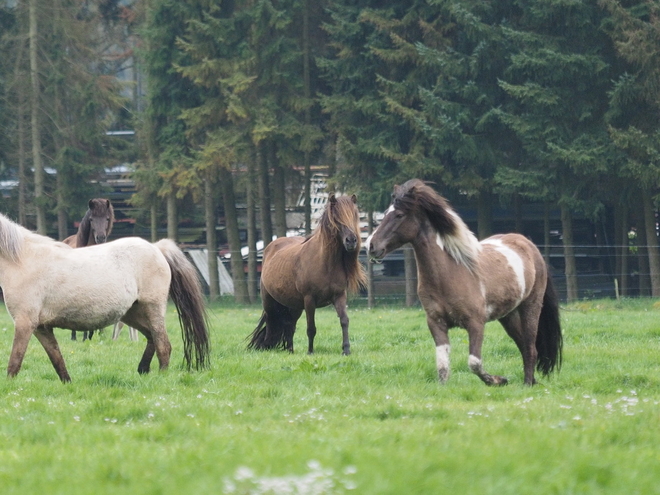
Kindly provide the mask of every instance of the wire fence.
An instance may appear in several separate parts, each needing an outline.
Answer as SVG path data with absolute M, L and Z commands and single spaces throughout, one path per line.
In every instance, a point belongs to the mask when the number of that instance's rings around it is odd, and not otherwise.
M 573 245 L 572 249 L 574 253 L 577 285 L 578 299 L 592 299 L 624 297 L 650 297 L 650 276 L 648 255 L 650 246 L 623 245 L 613 246 Z M 411 288 L 415 292 L 417 278 L 416 267 L 406 270 L 405 251 L 410 247 L 405 247 L 390 254 L 373 271 L 373 289 L 372 300 L 374 305 L 406 304 L 416 300 L 416 293 L 410 294 Z M 552 278 L 558 295 L 562 301 L 566 301 L 568 294 L 565 270 L 564 245 L 537 246 L 548 262 Z M 354 304 L 369 305 L 369 294 L 365 290 L 353 297 Z M 362 262 L 369 263 L 365 255 Z

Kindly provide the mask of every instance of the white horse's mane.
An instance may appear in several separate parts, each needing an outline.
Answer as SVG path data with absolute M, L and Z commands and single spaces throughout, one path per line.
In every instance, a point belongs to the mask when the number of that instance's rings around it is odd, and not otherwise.
M 470 272 L 474 273 L 477 268 L 477 259 L 481 250 L 481 245 L 474 234 L 457 214 L 452 209 L 446 209 L 453 219 L 455 226 L 455 232 L 452 234 L 442 233 L 438 233 L 436 241 L 438 245 L 448 253 L 450 257 L 460 264 L 466 267 Z
M 23 245 L 23 241 L 27 234 L 31 234 L 32 233 L 12 221 L 4 215 L 0 214 L 0 256 L 6 257 L 15 262 L 19 260 Z

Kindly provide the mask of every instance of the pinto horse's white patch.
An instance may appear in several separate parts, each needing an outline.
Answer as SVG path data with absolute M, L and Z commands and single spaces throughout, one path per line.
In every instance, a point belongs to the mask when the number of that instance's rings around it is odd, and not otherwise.
M 449 375 L 450 359 L 449 361 L 450 345 L 448 344 L 436 346 L 436 363 L 439 380 L 444 383 L 448 379 Z
M 496 251 L 503 255 L 514 272 L 520 289 L 520 299 L 522 300 L 524 297 L 526 289 L 524 264 L 522 258 L 514 250 L 507 246 L 499 239 L 489 239 L 482 241 L 482 245 L 490 245 L 494 247 Z

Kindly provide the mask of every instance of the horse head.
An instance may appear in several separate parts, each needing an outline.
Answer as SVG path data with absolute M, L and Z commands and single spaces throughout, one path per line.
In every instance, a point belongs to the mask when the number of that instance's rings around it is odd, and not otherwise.
M 111 232 L 114 220 L 114 213 L 110 200 L 100 198 L 90 199 L 88 206 L 91 214 L 89 218 L 90 224 L 90 228 L 96 244 L 101 244 L 106 242 L 110 233 Z
M 422 181 L 413 179 L 400 186 L 395 184 L 392 196 L 392 203 L 386 211 L 382 222 L 367 239 L 367 248 L 370 259 L 375 260 L 380 260 L 388 253 L 414 240 L 418 233 L 421 225 L 420 220 L 420 213 L 417 188 L 421 185 L 427 187 Z
M 359 214 L 357 206 L 357 197 L 354 195 L 347 197 L 342 196 L 338 198 L 332 193 L 329 198 L 329 213 L 327 216 L 329 223 L 333 224 L 343 248 L 348 252 L 359 251 L 360 247 L 359 224 Z
M 367 241 L 369 255 L 372 260 L 382 259 L 386 254 L 406 243 L 413 243 L 424 234 L 433 236 L 435 243 L 457 262 L 471 270 L 475 269 L 477 255 L 480 249 L 477 239 L 451 207 L 448 202 L 426 183 L 417 179 L 412 179 L 401 185 L 394 188 L 392 205 L 386 212 L 382 222 Z

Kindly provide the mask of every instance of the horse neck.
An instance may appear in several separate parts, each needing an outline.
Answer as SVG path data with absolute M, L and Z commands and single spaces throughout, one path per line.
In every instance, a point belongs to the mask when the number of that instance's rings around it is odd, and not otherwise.
M 415 255 L 417 264 L 418 278 L 422 284 L 425 280 L 434 285 L 444 285 L 451 286 L 456 283 L 456 277 L 463 277 L 471 275 L 469 269 L 458 262 L 448 254 L 446 250 L 438 244 L 437 239 L 438 235 L 435 229 L 427 222 L 423 222 L 418 233 L 411 242 Z

